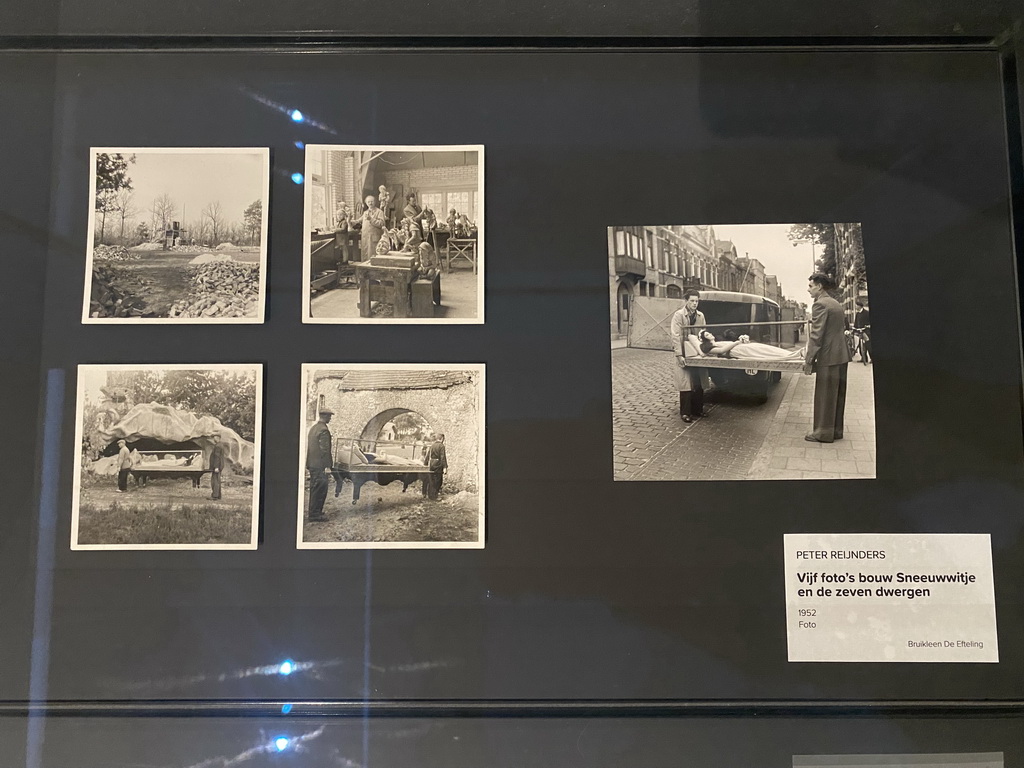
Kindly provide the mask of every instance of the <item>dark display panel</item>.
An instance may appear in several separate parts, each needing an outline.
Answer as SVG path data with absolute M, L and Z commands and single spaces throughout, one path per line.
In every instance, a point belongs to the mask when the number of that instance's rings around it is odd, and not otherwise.
M 42 559 L 5 559 L 4 583 L 53 582 L 36 605 L 35 692 L 55 699 L 370 698 L 492 699 L 995 699 L 1021 696 L 1021 489 L 1020 363 L 1003 82 L 994 51 L 628 51 L 69 54 L 18 58 L 29 73 L 50 65 L 53 127 L 50 166 L 25 182 L 30 195 L 51 189 L 41 376 L 50 398 L 40 424 L 43 509 L 28 506 L 6 524 L 17 542 L 43 533 Z M 606 226 L 650 222 L 861 221 L 872 278 L 878 480 L 856 482 L 612 483 Z M 258 552 L 69 552 L 75 365 L 100 363 L 259 362 L 265 366 L 262 519 Z M 474 552 L 298 552 L 294 549 L 299 365 L 308 362 L 482 362 L 487 364 L 487 543 Z M 330 327 L 301 325 L 302 193 L 290 176 L 304 167 L 297 143 L 482 143 L 486 148 L 487 220 L 486 325 L 475 327 Z M 273 162 L 267 320 L 261 327 L 83 327 L 79 322 L 87 231 L 89 146 L 270 146 Z M 991 532 L 1002 663 L 997 665 L 891 666 L 787 663 L 781 534 L 805 532 Z M 3 699 L 27 699 L 30 675 L 16 664 L 0 671 Z M 0 630 L 28 655 L 25 630 L 33 611 L 27 596 L 15 604 L 23 619 Z M 312 665 L 287 679 L 272 671 L 285 657 Z M 297 107 L 325 128 L 291 122 L 288 109 Z M 46 125 L 50 104 L 41 99 L 28 107 Z
M 201 718 L 192 720 L 118 717 L 103 719 L 60 717 L 34 720 L 26 741 L 21 720 L 0 719 L 0 727 L 12 764 L 90 768 L 133 768 L 141 763 L 174 766 L 240 764 L 256 766 L 315 765 L 367 766 L 373 764 L 466 767 L 482 765 L 549 768 L 646 765 L 652 768 L 714 765 L 730 768 L 753 765 L 774 768 L 853 766 L 860 768 L 1009 768 L 1021 764 L 1022 739 L 1018 720 L 993 718 L 959 720 L 948 717 L 921 719 L 895 717 L 891 719 L 773 718 L 755 721 L 725 718 L 662 719 L 654 718 L 413 718 L 353 719 L 291 718 L 283 716 L 275 718 Z M 23 744 L 31 761 L 18 760 Z

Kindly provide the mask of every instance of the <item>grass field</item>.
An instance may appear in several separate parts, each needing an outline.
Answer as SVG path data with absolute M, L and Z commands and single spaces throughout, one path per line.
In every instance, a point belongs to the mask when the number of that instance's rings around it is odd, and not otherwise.
M 184 301 L 192 285 L 185 269 L 199 253 L 177 251 L 153 250 L 140 252 L 140 259 L 115 263 L 116 267 L 125 276 L 118 286 L 132 295 L 144 298 L 146 312 L 158 317 L 167 317 L 174 302 Z M 231 252 L 234 261 L 259 263 L 260 256 L 258 249 L 253 252 Z
M 130 486 L 128 494 L 117 494 L 111 478 L 101 482 L 83 483 L 80 496 L 78 544 L 124 545 L 129 544 L 244 544 L 250 542 L 252 527 L 252 486 L 244 484 L 224 486 L 222 500 L 209 500 L 209 486 L 192 490 L 190 480 L 184 479 L 151 481 L 147 487 L 140 489 Z
M 191 284 L 184 269 L 197 254 L 174 251 L 145 251 L 138 260 L 118 263 L 118 268 L 133 278 L 145 281 L 144 297 L 147 311 L 158 316 L 167 316 L 172 304 L 185 298 Z

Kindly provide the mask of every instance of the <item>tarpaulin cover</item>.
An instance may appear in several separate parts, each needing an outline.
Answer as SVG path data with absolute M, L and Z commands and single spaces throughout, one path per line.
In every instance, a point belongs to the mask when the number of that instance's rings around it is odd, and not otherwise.
M 247 471 L 253 468 L 255 446 L 215 417 L 208 415 L 198 417 L 191 412 L 152 402 L 134 406 L 122 419 L 98 435 L 107 442 L 124 439 L 130 444 L 141 439 L 154 439 L 169 444 L 193 442 L 202 448 L 204 456 L 204 466 L 212 449 L 214 435 L 219 435 L 227 459 L 235 465 Z

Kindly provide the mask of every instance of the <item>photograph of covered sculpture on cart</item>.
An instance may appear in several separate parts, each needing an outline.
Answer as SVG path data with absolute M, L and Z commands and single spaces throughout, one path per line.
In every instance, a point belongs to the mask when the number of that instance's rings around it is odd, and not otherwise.
M 170 364 L 162 365 L 79 365 L 75 469 L 71 549 L 255 549 L 258 511 L 261 404 L 261 366 L 257 364 Z

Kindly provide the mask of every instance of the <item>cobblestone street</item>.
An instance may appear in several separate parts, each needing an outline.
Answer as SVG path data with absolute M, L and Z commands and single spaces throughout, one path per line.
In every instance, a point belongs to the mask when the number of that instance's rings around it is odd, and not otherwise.
M 615 480 L 705 480 L 874 478 L 875 474 L 874 412 L 871 366 L 850 364 L 844 439 L 831 444 L 808 443 L 802 438 L 812 427 L 814 377 L 783 372 L 782 381 L 772 387 L 768 402 L 762 405 L 725 393 L 710 393 L 704 406 L 709 416 L 686 425 L 678 415 L 678 394 L 672 380 L 673 353 L 667 351 L 621 348 L 612 350 L 614 473 Z

